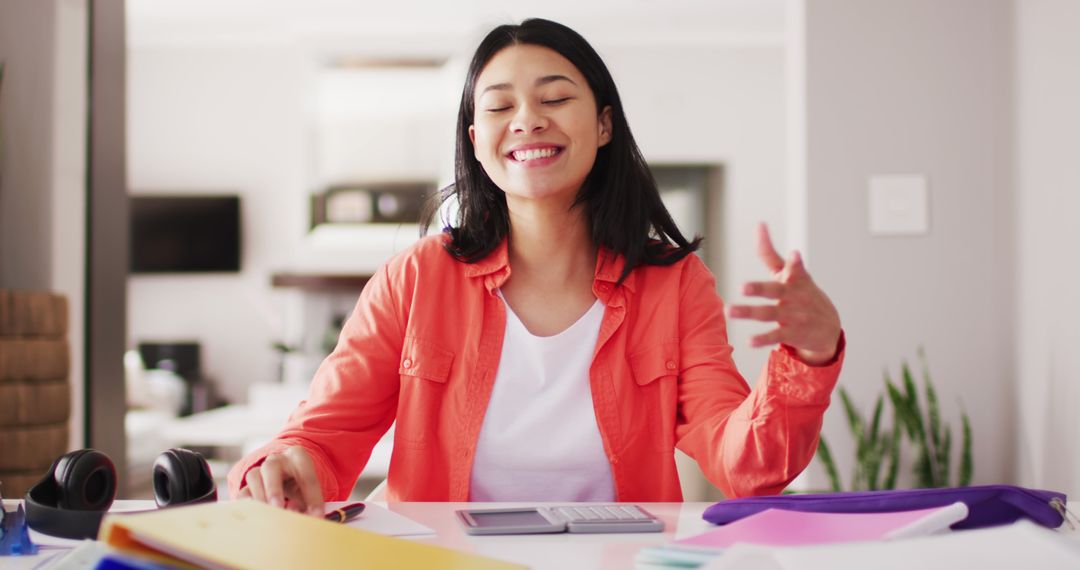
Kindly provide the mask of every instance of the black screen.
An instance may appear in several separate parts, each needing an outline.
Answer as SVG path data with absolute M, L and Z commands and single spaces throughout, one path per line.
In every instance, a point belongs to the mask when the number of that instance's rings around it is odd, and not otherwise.
M 236 272 L 240 270 L 240 202 L 238 196 L 132 196 L 130 203 L 130 268 L 132 273 L 207 272 Z
M 515 526 L 549 526 L 552 524 L 534 510 L 521 510 L 523 511 L 499 512 L 495 513 L 487 512 L 470 512 L 470 515 L 476 523 L 477 527 L 481 528 Z

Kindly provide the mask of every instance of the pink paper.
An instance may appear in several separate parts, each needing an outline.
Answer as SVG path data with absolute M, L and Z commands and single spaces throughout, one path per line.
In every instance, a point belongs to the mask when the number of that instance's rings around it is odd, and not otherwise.
M 769 509 L 728 524 L 703 534 L 676 541 L 675 545 L 714 548 L 725 548 L 737 543 L 748 543 L 775 546 L 793 546 L 828 543 L 886 539 L 891 532 L 908 526 L 942 510 L 942 507 L 918 510 L 886 513 L 822 513 L 789 511 L 777 509 Z

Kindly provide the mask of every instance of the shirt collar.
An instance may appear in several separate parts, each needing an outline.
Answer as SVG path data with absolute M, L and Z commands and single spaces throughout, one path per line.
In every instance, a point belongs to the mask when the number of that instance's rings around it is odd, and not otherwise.
M 491 292 L 502 285 L 509 277 L 511 272 L 508 255 L 508 240 L 504 237 L 494 250 L 482 259 L 467 265 L 465 270 L 466 276 L 473 277 L 492 276 L 487 280 L 488 288 Z M 612 284 L 617 283 L 625 266 L 625 257 L 602 246 L 598 249 L 597 260 L 594 275 L 594 282 L 606 282 Z M 631 272 L 621 284 L 631 291 L 635 291 L 636 272 Z

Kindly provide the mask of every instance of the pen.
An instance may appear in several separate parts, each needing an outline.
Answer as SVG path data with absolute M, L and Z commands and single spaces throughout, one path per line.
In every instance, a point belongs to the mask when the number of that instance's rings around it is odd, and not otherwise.
M 351 503 L 328 513 L 323 517 L 327 520 L 342 523 L 347 522 L 357 517 L 365 508 L 365 503 Z

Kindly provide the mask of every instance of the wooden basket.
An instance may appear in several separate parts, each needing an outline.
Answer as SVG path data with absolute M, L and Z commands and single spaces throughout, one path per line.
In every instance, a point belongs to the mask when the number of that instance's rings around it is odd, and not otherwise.
M 68 450 L 70 407 L 70 353 L 67 339 L 68 317 L 68 304 L 65 296 L 43 292 L 0 290 L 0 481 L 4 497 L 17 498 L 25 494 L 29 487 L 47 471 L 53 461 Z

